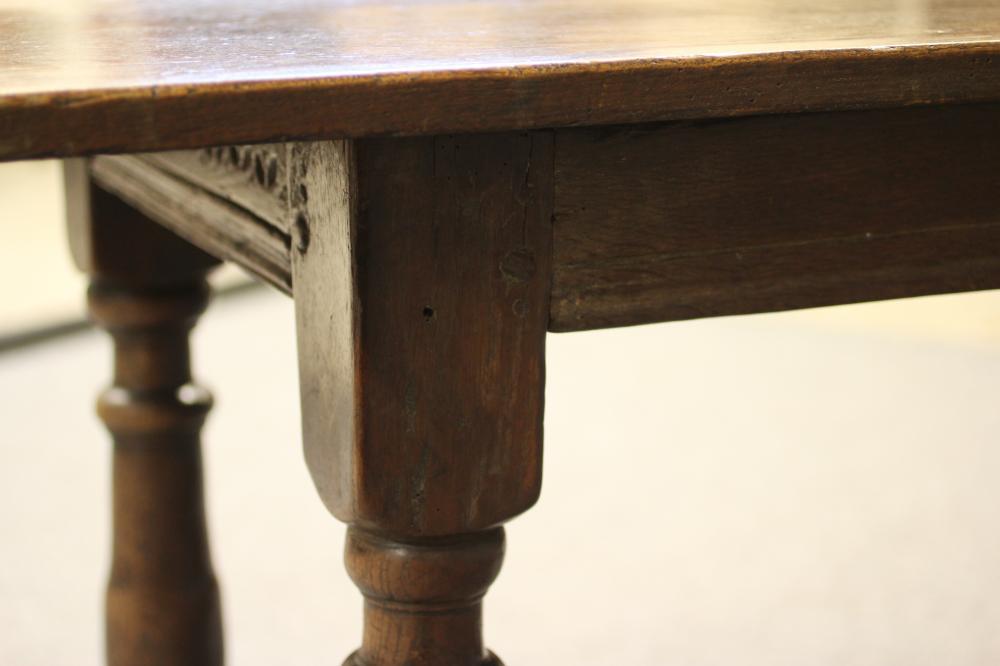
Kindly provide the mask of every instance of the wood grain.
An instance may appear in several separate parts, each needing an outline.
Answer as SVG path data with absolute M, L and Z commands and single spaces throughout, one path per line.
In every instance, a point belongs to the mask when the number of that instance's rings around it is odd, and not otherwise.
M 346 660 L 345 666 L 503 666 L 499 659 L 484 647 L 482 632 L 482 597 L 499 574 L 505 551 L 505 529 L 500 527 L 457 538 L 400 542 L 356 528 L 349 528 L 345 550 L 345 560 L 348 572 L 365 596 L 365 640 L 363 646 Z
M 149 153 L 141 155 L 145 162 L 250 212 L 265 224 L 276 228 L 286 236 L 290 231 L 290 221 L 287 215 L 289 199 L 290 175 L 287 168 L 289 145 L 283 143 L 248 146 L 213 146 L 201 150 Z
M 308 194 L 304 207 L 309 239 L 293 257 L 307 463 L 329 508 L 339 519 L 413 537 L 455 534 L 493 526 L 533 504 L 539 488 L 544 324 L 547 318 L 550 241 L 551 137 L 544 133 L 365 141 L 348 148 L 309 148 L 303 161 L 315 176 L 304 176 Z M 326 153 L 319 167 L 307 156 L 318 149 Z M 354 163 L 357 170 L 348 182 L 340 172 Z M 385 473 L 390 464 L 405 475 Z
M 757 312 L 1000 287 L 1000 105 L 969 106 L 765 117 L 715 122 L 562 131 L 557 134 L 552 330 L 572 330 L 719 315 Z
M 295 147 L 292 169 L 299 184 L 296 204 L 302 221 L 297 227 L 292 260 L 295 289 L 297 341 L 304 450 L 307 465 L 320 496 L 329 510 L 339 518 L 348 522 L 356 516 L 355 486 L 357 457 L 356 446 L 362 419 L 358 381 L 360 358 L 360 307 L 357 280 L 357 206 L 353 146 L 349 141 L 304 144 Z
M 481 629 L 482 595 L 499 568 L 504 537 L 497 526 L 533 505 L 540 492 L 545 334 L 550 276 L 552 135 L 544 132 L 335 142 L 302 146 L 292 167 L 302 185 L 293 263 L 304 440 L 307 464 L 323 500 L 334 515 L 352 525 L 348 551 L 348 568 L 366 596 L 365 633 L 361 649 L 347 662 L 353 666 L 480 666 L 500 664 L 484 650 Z
M 149 155 L 99 156 L 91 161 L 89 169 L 96 183 L 173 232 L 214 256 L 233 262 L 286 293 L 291 294 L 290 226 L 286 187 L 265 188 L 247 180 L 257 176 L 242 173 L 206 163 L 205 155 L 218 152 L 192 151 Z M 270 168 L 277 172 L 278 159 L 272 157 Z M 282 144 L 274 153 L 284 155 L 285 148 Z M 219 150 L 229 153 L 228 148 Z
M 417 1 L 215 0 L 196 4 L 147 0 L 80 0 L 69 13 L 57 3 L 25 5 L 24 0 L 0 0 L 0 159 L 142 151 L 312 138 L 471 132 L 958 102 L 1000 101 L 1000 5 L 990 0 L 929 0 L 915 4 L 885 0 L 837 0 L 813 4 L 774 0 L 647 0 Z

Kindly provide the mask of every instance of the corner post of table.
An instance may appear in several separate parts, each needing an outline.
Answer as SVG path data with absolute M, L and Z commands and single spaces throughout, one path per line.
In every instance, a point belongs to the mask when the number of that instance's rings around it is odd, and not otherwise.
M 70 247 L 77 266 L 91 277 L 88 300 L 91 317 L 110 333 L 114 347 L 114 381 L 98 400 L 98 413 L 113 436 L 113 564 L 106 595 L 106 651 L 109 666 L 218 666 L 224 662 L 219 594 L 210 560 L 203 499 L 200 430 L 211 404 L 211 395 L 192 381 L 188 335 L 209 300 L 207 273 L 218 262 L 92 184 L 85 160 L 72 160 L 65 167 Z
M 293 283 L 297 317 L 304 446 L 308 466 L 322 500 L 333 514 L 350 525 L 345 554 L 348 571 L 366 599 L 363 645 L 346 663 L 355 666 L 479 666 L 501 662 L 483 647 L 481 600 L 501 568 L 505 545 L 502 523 L 533 506 L 540 492 L 545 336 L 549 313 L 553 158 L 551 133 L 529 133 L 330 142 L 294 145 Z

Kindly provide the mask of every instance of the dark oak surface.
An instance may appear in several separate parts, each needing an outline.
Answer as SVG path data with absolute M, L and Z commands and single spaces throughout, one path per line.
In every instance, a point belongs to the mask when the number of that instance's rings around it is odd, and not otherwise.
M 849 112 L 782 115 L 624 127 L 561 130 L 556 133 L 554 247 L 550 330 L 566 331 L 722 315 L 741 314 L 1000 287 L 1000 105 L 985 104 Z
M 295 233 L 292 264 L 297 323 L 304 439 L 307 465 L 328 509 L 341 520 L 404 538 L 440 537 L 486 529 L 517 515 L 535 503 L 539 492 L 545 331 L 550 277 L 552 152 L 550 132 L 526 133 L 307 144 L 295 170 L 304 172 L 298 194 L 302 222 Z
M 293 271 L 304 445 L 307 465 L 322 499 L 336 517 L 351 524 L 346 553 L 347 570 L 365 597 L 365 627 L 361 648 L 346 662 L 350 666 L 501 666 L 485 648 L 482 633 L 482 596 L 499 571 L 504 551 L 502 523 L 530 508 L 540 494 L 545 343 L 551 263 L 552 132 L 319 142 L 292 146 L 289 172 L 298 180 L 290 190 L 298 212 L 293 228 Z
M 499 0 L 438 2 L 393 0 L 217 0 L 213 1 L 101 0 L 41 3 L 25 0 L 0 0 L 0 159 L 164 149 L 280 139 L 495 130 L 934 103 L 1000 100 L 1000 4 L 992 0 L 835 0 L 820 3 L 785 0 Z

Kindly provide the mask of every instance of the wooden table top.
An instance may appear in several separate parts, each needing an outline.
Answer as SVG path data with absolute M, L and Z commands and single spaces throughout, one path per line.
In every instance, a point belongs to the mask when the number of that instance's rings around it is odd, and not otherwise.
M 1000 1 L 981 0 L 437 0 L 0 0 L 0 159 L 177 148 L 282 139 L 478 131 L 938 103 L 1000 101 Z

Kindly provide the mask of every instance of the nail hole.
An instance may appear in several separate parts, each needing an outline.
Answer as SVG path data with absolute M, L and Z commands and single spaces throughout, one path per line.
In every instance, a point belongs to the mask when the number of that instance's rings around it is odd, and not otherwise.
M 435 313 L 432 307 L 423 307 L 423 316 L 425 321 L 429 321 L 434 318 Z

